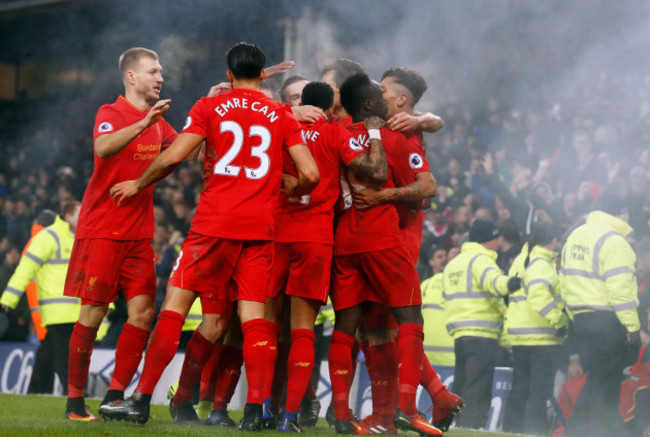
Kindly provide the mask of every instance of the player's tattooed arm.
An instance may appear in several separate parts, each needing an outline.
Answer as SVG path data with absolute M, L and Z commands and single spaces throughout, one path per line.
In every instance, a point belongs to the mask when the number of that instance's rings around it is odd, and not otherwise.
M 387 180 L 387 160 L 381 139 L 374 138 L 370 140 L 370 147 L 368 152 L 360 154 L 351 162 L 347 166 L 356 176 L 365 180 L 378 184 L 384 184 Z M 380 129 L 384 123 L 382 119 L 376 116 L 369 116 L 364 123 L 366 129 Z
M 124 181 L 114 185 L 111 189 L 109 193 L 113 200 L 118 202 L 118 207 L 126 199 L 136 195 L 150 185 L 162 179 L 169 174 L 196 149 L 201 145 L 204 139 L 202 136 L 191 133 L 181 133 L 168 148 L 155 158 L 149 166 L 137 180 L 132 180 Z
M 165 99 L 155 103 L 145 117 L 141 120 L 131 125 L 112 133 L 99 136 L 94 143 L 94 149 L 99 158 L 105 159 L 115 155 L 121 151 L 146 129 L 157 122 L 169 108 L 170 99 Z
M 380 204 L 390 202 L 405 202 L 410 208 L 415 210 L 422 209 L 424 200 L 434 197 L 436 193 L 436 184 L 432 174 L 429 172 L 420 172 L 415 174 L 415 181 L 407 185 L 400 187 L 382 189 L 377 187 L 361 190 L 353 188 L 352 196 L 357 209 L 364 209 L 371 208 Z
M 412 132 L 419 129 L 426 132 L 433 133 L 441 129 L 444 125 L 442 118 L 430 112 L 421 113 L 415 112 L 412 114 L 405 112 L 401 112 L 396 114 L 387 121 L 387 126 L 392 130 L 400 132 Z

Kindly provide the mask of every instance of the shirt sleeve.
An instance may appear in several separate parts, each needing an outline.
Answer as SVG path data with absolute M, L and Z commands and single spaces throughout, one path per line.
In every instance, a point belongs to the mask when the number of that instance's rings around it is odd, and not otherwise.
M 196 134 L 206 139 L 208 135 L 208 129 L 207 106 L 206 98 L 202 98 L 194 104 L 187 118 L 181 133 L 191 133 Z
M 29 248 L 21 258 L 19 263 L 8 283 L 5 291 L 0 299 L 0 303 L 8 306 L 14 308 L 17 304 L 22 294 L 25 290 L 29 282 L 36 276 L 42 265 L 46 263 L 52 256 L 56 249 L 56 243 L 53 237 L 46 231 L 42 230 L 32 238 Z
M 419 139 L 415 135 L 407 136 L 407 142 L 409 154 L 408 161 L 409 159 L 409 165 L 413 173 L 413 174 L 426 171 L 430 173 L 430 166 L 425 158 L 424 153 L 422 149 L 422 145 Z
M 505 297 L 508 293 L 508 289 L 507 285 L 509 277 L 502 272 L 495 262 L 486 255 L 479 257 L 473 266 L 473 277 L 478 280 L 478 282 L 481 288 L 491 293 L 500 297 Z
M 99 136 L 113 133 L 126 127 L 124 118 L 121 113 L 109 105 L 103 105 L 98 111 L 96 115 L 95 124 L 93 132 L 93 140 L 96 140 Z
M 381 130 L 382 142 L 384 143 L 387 156 L 389 153 L 393 156 L 387 157 L 392 170 L 393 178 L 396 187 L 408 185 L 414 181 L 414 174 L 409 161 L 409 157 L 410 149 L 407 138 L 403 134 L 391 131 L 383 127 Z
M 357 140 L 345 129 L 338 126 L 333 130 L 333 143 L 336 145 L 339 158 L 346 166 L 348 165 L 358 156 L 365 151 L 363 146 L 357 142 Z
M 281 107 L 284 109 L 285 124 L 284 122 L 285 138 L 283 148 L 286 149 L 299 144 L 306 144 L 302 137 L 302 129 L 299 123 L 295 118 L 289 106 L 285 104 Z

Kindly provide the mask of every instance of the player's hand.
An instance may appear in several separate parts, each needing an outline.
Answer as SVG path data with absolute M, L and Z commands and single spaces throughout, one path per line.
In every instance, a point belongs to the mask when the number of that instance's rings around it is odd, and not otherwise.
M 372 115 L 367 118 L 366 118 L 364 122 L 364 126 L 367 130 L 372 129 L 381 129 L 384 125 L 385 123 L 383 119 L 377 116 L 373 115 Z
M 265 79 L 270 79 L 277 75 L 282 74 L 286 72 L 295 66 L 295 61 L 285 61 L 278 64 L 269 67 L 264 70 L 265 74 Z
M 0 307 L 4 313 L 7 313 L 12 309 L 6 305 L 2 304 L 1 306 L 0 304 Z
M 360 210 L 368 209 L 386 202 L 385 191 L 377 187 L 366 187 L 362 189 L 352 186 L 352 197 L 356 208 Z
M 218 84 L 211 87 L 207 95 L 207 97 L 213 97 L 228 92 L 232 90 L 232 85 L 228 82 L 222 82 Z
M 324 119 L 325 117 L 324 111 L 322 109 L 315 106 L 308 105 L 304 105 L 291 108 L 295 118 L 300 122 L 310 123 L 314 123 L 320 119 Z
M 157 102 L 152 106 L 147 115 L 143 120 L 147 128 L 151 126 L 157 122 L 169 109 L 169 104 L 171 101 L 171 99 L 165 99 Z
M 392 116 L 386 123 L 388 128 L 394 131 L 401 132 L 411 132 L 416 130 L 419 125 L 419 121 L 416 117 L 409 114 L 405 112 L 401 112 Z
M 125 181 L 115 184 L 110 190 L 110 195 L 113 200 L 117 202 L 118 206 L 126 199 L 132 197 L 136 195 L 141 191 L 138 187 L 136 180 L 128 180 L 130 181 Z
M 294 176 L 289 174 L 283 173 L 281 181 L 281 193 L 287 196 L 295 196 L 298 186 L 298 179 Z

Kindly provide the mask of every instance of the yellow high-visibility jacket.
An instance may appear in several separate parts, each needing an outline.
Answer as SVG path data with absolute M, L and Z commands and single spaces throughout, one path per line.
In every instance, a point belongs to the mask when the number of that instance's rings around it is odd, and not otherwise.
M 421 282 L 422 298 L 422 313 L 424 320 L 424 350 L 431 364 L 435 366 L 455 366 L 454 340 L 447 331 L 446 326 L 446 319 L 444 309 L 443 286 L 442 282 L 443 276 L 441 272 Z
M 74 237 L 67 222 L 57 216 L 54 223 L 41 231 L 32 238 L 30 246 L 21 259 L 4 292 L 0 298 L 0 303 L 14 309 L 28 284 L 35 276 L 38 289 L 39 306 L 43 321 L 45 326 L 68 323 L 75 323 L 78 319 L 80 311 L 80 300 L 76 298 L 63 296 L 65 280 L 67 272 L 70 255 L 74 241 Z
M 555 260 L 557 253 L 537 245 L 531 250 L 528 267 L 523 266 L 528 253 L 528 245 L 525 245 L 521 252 L 514 261 L 509 272 L 509 276 L 519 275 L 522 279 L 522 288 L 513 293 L 509 297 L 508 309 L 506 314 L 508 335 L 511 345 L 516 346 L 559 345 L 564 342 L 565 336 L 556 336 L 557 329 L 568 327 L 568 318 L 563 310 L 565 306 L 560 294 L 559 283 L 559 277 L 556 271 Z
M 601 211 L 595 211 L 589 214 L 585 224 L 575 229 L 569 236 L 562 251 L 561 266 L 562 295 L 570 317 L 579 313 L 599 311 L 614 312 L 622 325 L 630 332 L 640 330 L 640 324 L 637 312 L 638 300 L 638 290 L 634 269 L 636 255 L 625 237 L 631 233 L 632 229 L 625 221 Z
M 454 339 L 464 336 L 482 337 L 498 339 L 503 328 L 503 320 L 506 308 L 503 298 L 508 293 L 507 284 L 509 279 L 496 264 L 497 253 L 475 242 L 467 242 L 462 245 L 460 254 L 448 263 L 443 272 L 443 295 L 445 299 L 445 308 L 447 324 L 447 330 Z
M 181 331 L 195 331 L 202 322 L 202 307 L 200 302 L 200 298 L 197 297 L 194 301 L 189 311 Z

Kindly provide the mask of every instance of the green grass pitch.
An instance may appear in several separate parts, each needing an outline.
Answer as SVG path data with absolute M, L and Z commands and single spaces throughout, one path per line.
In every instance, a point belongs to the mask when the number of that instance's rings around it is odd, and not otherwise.
M 11 436 L 27 437 L 42 436 L 46 437 L 61 436 L 111 436 L 120 437 L 201 436 L 237 436 L 282 435 L 276 431 L 264 431 L 260 433 L 243 433 L 236 430 L 203 426 L 192 426 L 176 424 L 170 416 L 166 406 L 152 405 L 152 415 L 146 425 L 142 426 L 133 424 L 117 422 L 71 423 L 64 420 L 65 399 L 60 397 L 28 395 L 12 395 L 0 394 L 0 437 Z M 451 437 L 499 437 L 512 436 L 512 434 L 491 433 L 461 429 L 453 429 L 444 435 Z M 306 436 L 331 436 L 335 434 L 322 418 L 317 427 L 304 430 Z M 96 413 L 100 400 L 87 399 L 91 412 Z M 241 418 L 242 411 L 233 411 L 231 415 L 236 422 Z M 416 437 L 417 433 L 409 432 L 403 435 Z

